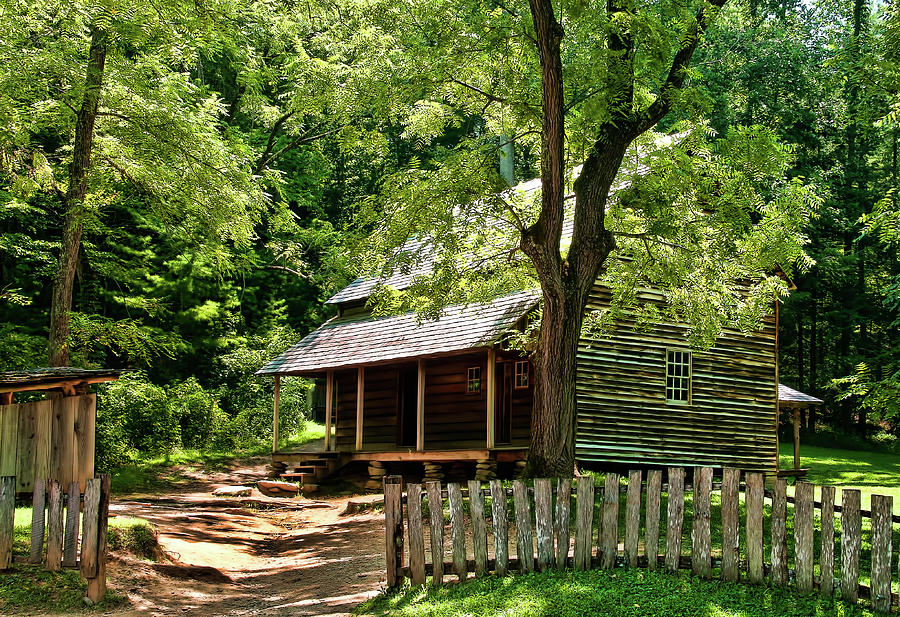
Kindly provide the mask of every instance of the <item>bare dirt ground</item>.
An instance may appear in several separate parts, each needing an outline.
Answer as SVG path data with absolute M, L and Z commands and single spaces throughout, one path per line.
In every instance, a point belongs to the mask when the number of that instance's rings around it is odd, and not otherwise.
M 160 545 L 173 558 L 171 562 L 152 563 L 119 556 L 109 563 L 110 587 L 128 596 L 131 605 L 112 611 L 116 616 L 161 615 L 348 615 L 357 604 L 377 593 L 384 586 L 383 524 L 381 514 L 341 515 L 350 497 L 321 497 L 296 510 L 305 501 L 287 500 L 295 509 L 246 509 L 220 504 L 209 493 L 216 487 L 264 479 L 266 466 L 260 464 L 212 474 L 196 473 L 191 481 L 162 496 L 145 496 L 113 501 L 110 514 L 145 518 L 158 528 Z

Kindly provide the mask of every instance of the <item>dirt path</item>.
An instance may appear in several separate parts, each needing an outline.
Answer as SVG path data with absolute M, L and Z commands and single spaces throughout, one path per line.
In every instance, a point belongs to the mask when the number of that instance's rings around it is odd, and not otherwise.
M 125 558 L 114 560 L 109 567 L 111 585 L 128 595 L 132 605 L 116 615 L 347 615 L 359 603 L 378 592 L 384 585 L 384 569 L 382 516 L 370 514 L 341 516 L 349 498 L 324 498 L 301 510 L 254 511 L 216 506 L 209 494 L 214 487 L 264 477 L 262 467 L 251 467 L 197 479 L 180 492 L 166 495 L 164 499 L 142 499 L 114 501 L 110 513 L 147 519 L 159 529 L 161 546 L 177 561 L 157 564 Z

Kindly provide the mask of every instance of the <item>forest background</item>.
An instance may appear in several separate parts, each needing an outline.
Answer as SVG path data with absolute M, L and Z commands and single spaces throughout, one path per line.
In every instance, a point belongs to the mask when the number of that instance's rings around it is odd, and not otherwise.
M 164 3 L 153 12 L 111 4 L 47 3 L 40 9 L 0 0 L 0 291 L 0 369 L 23 369 L 47 365 L 52 284 L 57 272 L 65 215 L 57 179 L 70 156 L 89 50 L 98 23 L 117 37 L 106 67 L 76 269 L 68 344 L 73 366 L 137 369 L 102 391 L 97 425 L 100 465 L 107 468 L 178 447 L 220 450 L 250 449 L 271 442 L 272 382 L 252 373 L 331 315 L 323 301 L 354 277 L 378 193 L 407 170 L 429 170 L 487 131 L 484 118 L 470 108 L 449 111 L 437 136 L 415 124 L 433 121 L 385 72 L 396 49 L 375 4 L 317 3 L 314 8 L 291 3 L 201 4 Z M 803 419 L 807 433 L 893 448 L 900 433 L 900 236 L 897 207 L 900 79 L 900 30 L 896 6 L 864 0 L 738 0 L 730 3 L 709 28 L 690 70 L 691 95 L 715 136 L 739 126 L 767 128 L 793 153 L 789 174 L 815 186 L 823 201 L 807 227 L 807 252 L 816 264 L 793 278 L 797 289 L 783 304 L 779 354 L 781 381 L 827 400 L 825 406 Z M 301 433 L 314 407 L 311 382 L 288 378 L 282 390 L 282 423 L 287 433 Z M 520 181 L 536 177 L 538 144 L 523 138 L 516 143 L 515 174 Z M 686 119 L 674 112 L 658 129 L 664 130 Z M 503 3 L 485 2 L 472 10 L 501 10 Z

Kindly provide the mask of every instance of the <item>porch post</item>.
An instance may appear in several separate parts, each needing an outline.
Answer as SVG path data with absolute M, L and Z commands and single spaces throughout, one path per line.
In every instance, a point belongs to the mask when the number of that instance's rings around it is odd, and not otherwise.
M 364 393 L 365 371 L 364 367 L 358 367 L 357 395 L 356 437 L 355 448 L 358 451 L 362 449 L 363 439 L 363 421 L 364 399 Z
M 332 449 L 332 442 L 331 438 L 333 409 L 334 389 L 334 372 L 330 370 L 326 372 L 326 390 L 325 405 L 326 409 L 325 424 L 324 451 L 328 451 Z
M 425 370 L 424 361 L 420 359 L 418 362 L 417 387 L 416 446 L 417 451 L 424 451 L 424 411 L 425 389 Z
M 272 452 L 274 453 L 278 452 L 279 444 L 279 421 L 280 399 L 280 375 L 275 375 L 274 394 L 273 417 L 273 441 Z
M 488 350 L 487 359 L 487 365 L 485 386 L 486 388 L 486 448 L 493 448 L 495 445 L 495 383 L 496 351 L 492 348 Z

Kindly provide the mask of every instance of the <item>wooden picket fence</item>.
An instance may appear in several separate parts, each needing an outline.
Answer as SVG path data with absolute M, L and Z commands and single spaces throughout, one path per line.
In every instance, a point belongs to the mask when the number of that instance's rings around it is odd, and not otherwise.
M 693 472 L 691 532 L 689 556 L 681 553 L 685 516 L 685 468 L 669 468 L 665 485 L 662 470 L 631 471 L 624 486 L 618 473 L 607 473 L 603 487 L 595 487 L 593 478 L 557 479 L 555 490 L 550 479 L 535 479 L 532 487 L 517 479 L 510 489 L 495 479 L 485 488 L 480 481 L 469 481 L 466 489 L 454 482 L 442 488 L 440 482 L 409 483 L 404 496 L 401 476 L 388 476 L 384 478 L 387 585 L 396 588 L 407 576 L 414 585 L 424 585 L 429 574 L 437 585 L 451 572 L 461 582 L 472 572 L 477 576 L 571 567 L 577 569 L 627 567 L 661 568 L 672 573 L 684 568 L 703 578 L 711 578 L 718 567 L 723 580 L 786 586 L 791 583 L 800 594 L 817 590 L 828 597 L 839 591 L 841 599 L 852 603 L 867 597 L 875 611 L 886 613 L 899 602 L 891 590 L 892 525 L 900 519 L 893 515 L 891 496 L 872 495 L 870 512 L 861 509 L 860 490 L 843 489 L 841 505 L 835 505 L 835 487 L 822 485 L 820 502 L 815 500 L 813 484 L 797 482 L 794 497 L 788 496 L 785 479 L 775 478 L 772 490 L 766 490 L 764 473 L 745 473 L 729 467 L 718 471 L 715 485 L 713 467 L 698 467 Z M 859 584 L 863 518 L 872 519 L 870 585 Z M 451 562 L 444 562 L 445 528 L 444 498 L 449 504 Z M 835 513 L 840 515 L 840 577 L 835 580 Z M 788 505 L 793 504 L 793 571 L 789 570 Z M 426 561 L 423 498 L 428 502 L 430 538 L 430 561 Z M 819 576 L 815 576 L 815 511 L 820 512 Z M 713 559 L 712 525 L 721 524 L 722 547 Z M 764 559 L 764 519 L 768 515 L 771 536 L 769 560 Z M 661 494 L 667 493 L 665 538 L 660 538 Z M 715 490 L 720 493 L 721 517 L 713 522 L 711 498 Z M 624 538 L 620 538 L 620 493 L 625 493 Z M 509 554 L 510 523 L 516 536 L 516 557 Z M 643 554 L 639 554 L 642 503 L 644 507 Z M 493 551 L 489 551 L 488 522 L 492 527 Z M 742 538 L 741 491 L 745 507 Z M 765 499 L 771 500 L 770 514 L 765 514 Z M 485 496 L 492 498 L 489 512 L 485 508 Z M 599 497 L 598 522 L 593 523 Z M 464 502 L 468 501 L 468 524 Z M 575 496 L 574 517 L 570 510 Z
M 95 603 L 102 600 L 106 592 L 106 555 L 110 484 L 110 475 L 102 475 L 88 480 L 82 494 L 78 480 L 70 483 L 66 492 L 57 480 L 34 480 L 32 499 L 32 518 L 29 555 L 24 560 L 31 564 L 43 564 L 47 571 L 57 571 L 63 568 L 78 568 L 88 584 L 88 598 Z M 13 476 L 0 476 L 0 571 L 8 569 L 13 561 L 14 520 L 17 478 Z

